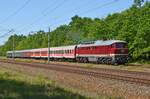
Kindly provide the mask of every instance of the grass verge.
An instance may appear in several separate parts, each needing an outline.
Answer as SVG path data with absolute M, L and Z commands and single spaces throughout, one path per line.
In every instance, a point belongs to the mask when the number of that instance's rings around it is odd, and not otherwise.
M 40 76 L 34 77 L 29 77 L 28 75 L 22 74 L 16 72 L 1 68 L 0 73 L 0 99 L 87 99 L 89 98 L 80 95 L 76 93 L 73 93 L 64 89 L 56 87 L 55 84 L 55 82 L 48 80 L 39 75 Z

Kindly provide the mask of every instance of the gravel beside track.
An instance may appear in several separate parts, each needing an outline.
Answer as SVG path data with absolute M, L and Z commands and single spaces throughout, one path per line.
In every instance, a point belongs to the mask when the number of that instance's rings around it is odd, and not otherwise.
M 24 65 L 34 67 L 43 68 L 53 70 L 61 71 L 71 73 L 75 73 L 79 74 L 92 76 L 97 77 L 101 77 L 113 79 L 120 80 L 124 81 L 131 82 L 138 84 L 144 84 L 149 86 L 150 84 L 150 73 L 142 72 L 137 72 L 122 70 L 106 69 L 95 68 L 93 69 L 89 69 L 81 67 L 74 66 L 60 65 L 52 64 L 54 65 L 50 64 L 45 64 L 33 63 L 19 62 L 7 61 L 1 60 L 1 62 L 3 62 L 15 64 Z
M 150 99 L 150 86 L 146 85 L 141 85 L 133 83 L 129 83 L 124 81 L 118 81 L 106 78 L 100 77 L 95 77 L 91 75 L 83 75 L 75 73 L 60 71 L 56 70 L 52 70 L 43 68 L 39 68 L 31 67 L 24 65 L 19 65 L 4 63 L 1 62 L 0 65 L 1 67 L 9 69 L 15 70 L 32 75 L 36 76 L 37 75 L 42 75 L 47 78 L 55 81 L 60 85 L 66 86 L 69 87 L 76 89 L 82 90 L 81 93 L 83 92 L 87 92 L 87 95 L 95 97 L 97 97 L 97 95 L 119 97 L 123 97 L 129 99 Z M 88 71 L 89 71 L 89 69 L 85 70 Z M 75 69 L 78 70 L 78 68 Z M 59 65 L 58 67 L 60 67 Z M 68 68 L 67 66 L 66 68 Z M 73 68 L 72 66 L 71 68 Z

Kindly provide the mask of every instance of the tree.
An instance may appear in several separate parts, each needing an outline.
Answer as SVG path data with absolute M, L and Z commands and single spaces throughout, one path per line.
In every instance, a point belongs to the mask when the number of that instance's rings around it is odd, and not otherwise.
M 144 1 L 145 0 L 134 0 L 134 5 L 138 7 L 142 7 L 141 6 Z
M 51 46 L 60 46 L 76 44 L 83 41 L 100 40 L 105 38 L 108 39 L 115 39 L 124 40 L 128 42 L 129 53 L 133 56 L 134 60 L 142 60 L 142 59 L 146 60 L 150 59 L 150 13 L 149 15 L 150 9 L 150 2 L 147 2 L 143 4 L 144 0 L 137 0 L 133 1 L 135 2 L 133 6 L 128 9 L 123 11 L 120 13 L 109 14 L 107 17 L 102 19 L 98 18 L 92 19 L 93 18 L 74 16 L 71 21 L 68 25 L 62 25 L 57 28 L 50 33 L 51 41 L 50 39 Z M 47 33 L 43 31 L 38 31 L 38 32 L 34 34 L 30 34 L 27 36 L 15 35 L 16 42 L 16 50 L 27 49 L 40 48 L 47 47 L 47 43 L 48 41 L 47 37 Z M 6 51 L 11 50 L 12 50 L 12 35 L 4 45 L 0 47 L 0 53 L 1 55 L 5 55 Z

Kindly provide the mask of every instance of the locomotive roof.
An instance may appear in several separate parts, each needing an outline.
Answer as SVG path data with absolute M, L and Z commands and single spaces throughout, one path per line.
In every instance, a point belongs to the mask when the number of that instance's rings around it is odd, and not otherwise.
M 90 43 L 87 43 L 79 44 L 78 47 L 82 47 L 91 46 L 101 46 L 110 45 L 114 43 L 126 43 L 126 41 L 116 40 L 96 40 L 98 41 L 94 41 Z

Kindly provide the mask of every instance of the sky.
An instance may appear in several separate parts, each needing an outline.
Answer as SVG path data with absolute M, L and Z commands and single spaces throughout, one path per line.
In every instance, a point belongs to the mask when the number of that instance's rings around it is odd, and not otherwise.
M 128 8 L 132 6 L 134 0 L 0 0 L 0 45 L 4 44 L 7 40 L 9 36 L 15 33 L 19 34 L 23 34 L 26 35 L 33 32 L 41 30 L 48 31 L 48 27 L 50 27 L 52 31 L 53 30 L 57 27 L 61 26 L 59 25 L 67 24 L 71 21 L 71 17 L 75 16 L 76 15 L 83 17 L 100 18 L 104 18 L 109 14 L 110 14 L 123 11 Z M 10 30 L 13 30 L 12 34 L 9 33 Z

